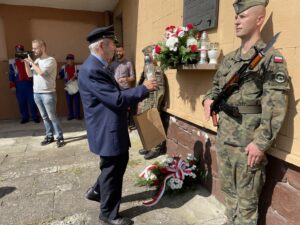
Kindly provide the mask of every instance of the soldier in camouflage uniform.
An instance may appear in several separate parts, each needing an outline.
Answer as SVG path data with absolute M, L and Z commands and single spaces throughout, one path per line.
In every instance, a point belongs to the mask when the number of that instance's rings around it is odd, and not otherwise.
M 284 120 L 288 104 L 287 95 L 290 88 L 288 73 L 285 60 L 279 52 L 273 48 L 271 48 L 257 66 L 252 70 L 246 72 L 247 75 L 239 87 L 232 95 L 227 98 L 225 105 L 232 106 L 238 107 L 241 117 L 237 118 L 220 110 L 219 117 L 217 135 L 217 145 L 216 143 L 220 179 L 222 184 L 221 189 L 224 194 L 227 220 L 226 224 L 235 225 L 256 225 L 258 217 L 258 203 L 260 194 L 265 181 L 265 166 L 267 162 L 265 154 L 278 134 Z M 214 77 L 212 89 L 208 91 L 203 102 L 206 120 L 210 118 L 210 105 L 221 90 L 224 85 L 235 72 L 240 68 L 242 64 L 249 62 L 251 57 L 255 54 L 254 46 L 261 50 L 267 45 L 261 40 L 260 29 L 264 21 L 265 15 L 265 8 L 268 4 L 268 0 L 237 0 L 233 3 L 236 13 L 235 25 L 237 37 L 241 38 L 241 47 L 233 52 L 226 55 L 220 67 Z
M 154 47 L 155 46 L 151 45 L 146 47 L 142 50 L 145 56 L 149 55 L 155 68 L 155 74 L 158 86 L 158 90 L 155 91 L 150 93 L 148 98 L 142 101 L 139 105 L 139 113 L 141 113 L 152 108 L 156 108 L 160 111 L 161 110 L 165 92 L 165 80 L 164 75 L 160 68 L 154 59 L 152 54 Z M 140 148 L 139 153 L 143 155 L 145 159 L 151 159 L 165 153 L 165 142 L 163 142 L 155 147 L 149 150 L 150 149 L 141 149 Z M 143 83 L 144 80 L 147 79 L 145 75 L 145 71 L 144 70 L 139 81 L 139 84 Z

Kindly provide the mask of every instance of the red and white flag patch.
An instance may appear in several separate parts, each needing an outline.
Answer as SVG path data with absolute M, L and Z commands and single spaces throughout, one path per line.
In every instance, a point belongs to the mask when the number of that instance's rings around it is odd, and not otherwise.
M 281 56 L 274 56 L 274 62 L 277 63 L 283 63 L 283 57 Z

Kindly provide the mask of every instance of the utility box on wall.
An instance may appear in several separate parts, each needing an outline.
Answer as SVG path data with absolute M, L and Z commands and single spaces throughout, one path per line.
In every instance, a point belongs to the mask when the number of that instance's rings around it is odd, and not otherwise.
M 218 18 L 219 4 L 219 0 L 184 0 L 183 22 L 183 25 L 192 24 L 200 31 L 211 29 L 217 27 Z

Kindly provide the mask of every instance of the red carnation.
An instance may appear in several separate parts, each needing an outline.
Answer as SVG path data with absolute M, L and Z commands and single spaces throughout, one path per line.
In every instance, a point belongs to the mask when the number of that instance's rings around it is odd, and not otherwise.
M 193 29 L 193 24 L 188 24 L 187 23 L 186 28 L 189 30 Z
M 159 186 L 159 182 L 160 184 L 159 180 L 154 180 L 153 183 L 154 186 Z
M 155 48 L 155 52 L 156 54 L 160 54 L 161 52 L 161 47 L 158 45 L 156 45 Z
M 162 174 L 167 174 L 167 170 L 165 168 L 161 168 L 160 170 Z
M 190 164 L 195 165 L 196 163 L 196 161 L 195 160 L 191 160 L 190 163 Z
M 165 28 L 167 29 L 164 30 L 169 31 L 174 31 L 172 30 L 176 28 L 176 27 L 172 25 Z
M 190 48 L 191 48 L 191 52 L 197 52 L 198 50 L 198 49 L 197 45 L 191 45 Z
M 196 37 L 198 39 L 200 39 L 202 35 L 202 33 L 201 32 L 197 32 Z

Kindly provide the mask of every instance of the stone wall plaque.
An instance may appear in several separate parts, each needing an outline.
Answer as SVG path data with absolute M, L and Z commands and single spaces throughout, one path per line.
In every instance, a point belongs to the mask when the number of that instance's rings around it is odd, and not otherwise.
M 192 24 L 200 31 L 211 29 L 217 27 L 218 18 L 219 0 L 184 0 L 183 25 Z

